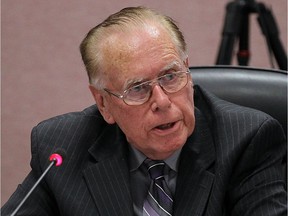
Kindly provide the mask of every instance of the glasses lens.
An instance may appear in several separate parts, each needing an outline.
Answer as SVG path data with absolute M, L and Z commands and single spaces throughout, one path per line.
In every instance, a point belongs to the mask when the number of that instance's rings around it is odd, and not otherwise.
M 187 73 L 185 72 L 174 72 L 176 73 L 167 74 L 159 78 L 159 83 L 164 90 L 169 93 L 174 93 L 181 90 L 184 86 L 186 86 L 188 80 L 187 77 Z
M 126 104 L 131 105 L 140 105 L 146 102 L 150 97 L 152 89 L 152 85 L 150 84 L 154 82 L 155 81 L 149 81 L 132 87 L 128 89 L 124 92 L 123 99 Z M 184 86 L 185 87 L 188 81 L 187 76 L 187 72 L 177 72 L 173 73 L 167 74 L 158 78 L 157 81 L 162 88 L 167 92 L 170 93 L 174 93 L 181 90 Z
M 130 88 L 125 91 L 124 96 L 124 100 L 126 104 L 131 105 L 136 105 L 141 104 L 145 102 L 149 99 L 151 91 L 151 86 L 148 84 L 150 83 L 144 83 L 137 85 Z

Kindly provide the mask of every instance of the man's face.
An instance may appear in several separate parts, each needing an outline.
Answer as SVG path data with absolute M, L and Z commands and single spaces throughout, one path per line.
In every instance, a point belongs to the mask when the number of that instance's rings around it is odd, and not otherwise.
M 187 85 L 178 92 L 171 94 L 166 94 L 159 85 L 154 85 L 150 99 L 142 105 L 130 106 L 126 104 L 122 100 L 103 91 L 92 90 L 93 95 L 100 110 L 105 119 L 108 123 L 112 123 L 116 122 L 125 134 L 128 142 L 147 156 L 152 159 L 164 159 L 168 157 L 184 145 L 188 136 L 193 132 L 195 123 L 192 81 L 189 75 Z M 125 89 L 132 83 L 138 83 L 156 78 L 169 72 L 180 71 L 187 71 L 187 59 L 182 59 L 171 39 L 164 31 L 152 26 L 142 29 L 140 29 L 130 34 L 119 33 L 108 38 L 103 44 L 103 59 L 107 59 L 103 63 L 105 72 L 106 88 L 112 92 L 122 94 Z

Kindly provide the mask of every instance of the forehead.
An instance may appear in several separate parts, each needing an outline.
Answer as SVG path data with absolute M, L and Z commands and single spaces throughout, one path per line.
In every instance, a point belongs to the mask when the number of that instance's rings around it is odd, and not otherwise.
M 105 74 L 108 79 L 108 82 L 113 82 L 114 85 L 122 85 L 130 80 L 141 78 L 145 79 L 152 78 L 162 71 L 181 66 L 182 60 L 178 50 L 167 32 L 162 28 L 155 26 L 147 26 L 144 28 L 133 29 L 133 31 L 119 32 L 112 34 L 107 38 L 103 44 L 102 53 L 103 51 L 103 63 Z

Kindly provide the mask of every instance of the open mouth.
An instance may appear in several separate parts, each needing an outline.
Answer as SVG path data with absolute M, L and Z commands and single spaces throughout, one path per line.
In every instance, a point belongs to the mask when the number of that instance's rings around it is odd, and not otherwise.
M 166 130 L 172 128 L 175 124 L 175 122 L 171 122 L 173 123 L 169 123 L 157 126 L 156 129 L 162 130 Z

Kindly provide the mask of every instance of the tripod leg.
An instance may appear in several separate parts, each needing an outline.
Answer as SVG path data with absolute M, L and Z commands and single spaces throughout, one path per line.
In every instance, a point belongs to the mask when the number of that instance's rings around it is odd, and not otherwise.
M 249 43 L 249 12 L 250 11 L 247 10 L 243 11 L 243 12 L 241 24 L 241 27 L 239 35 L 239 50 L 237 54 L 237 58 L 239 65 L 243 66 L 247 66 L 250 58 Z
M 231 62 L 232 55 L 234 43 L 235 43 L 235 38 L 238 34 L 239 32 L 240 24 L 241 18 L 240 20 L 241 12 L 241 5 L 240 5 L 236 2 L 229 2 L 226 8 L 226 12 L 225 21 L 222 33 L 222 39 L 218 54 L 218 56 L 216 62 L 217 65 L 229 65 Z
M 265 35 L 267 43 L 269 50 L 272 50 L 276 60 L 280 69 L 285 70 L 287 70 L 287 54 L 286 54 L 282 45 L 278 37 L 279 33 L 276 23 L 271 11 L 267 9 L 262 3 L 258 4 L 258 12 L 259 14 L 258 21 L 260 25 L 263 34 Z

